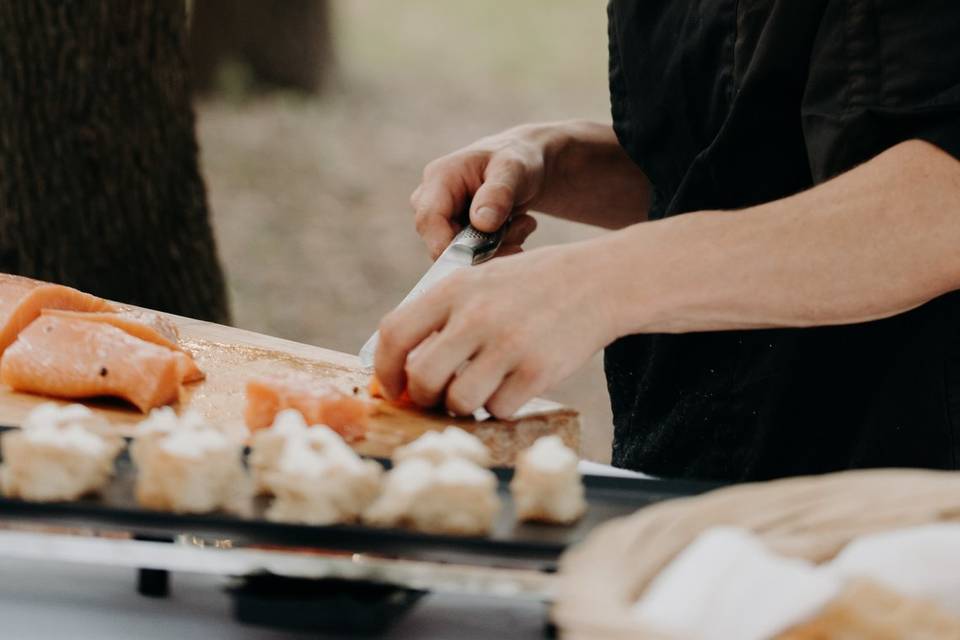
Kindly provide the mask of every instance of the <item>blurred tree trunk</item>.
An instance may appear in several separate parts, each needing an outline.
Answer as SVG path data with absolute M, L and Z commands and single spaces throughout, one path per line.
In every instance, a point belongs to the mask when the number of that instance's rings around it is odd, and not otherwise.
M 208 217 L 205 189 L 198 167 L 198 154 L 186 67 L 187 16 L 184 0 L 3 0 L 0 4 L 0 270 L 68 284 L 108 298 L 194 317 L 223 321 L 228 319 L 225 285 Z
M 329 4 L 327 0 L 284 0 L 271 2 L 262 0 L 193 0 L 191 11 L 190 52 L 195 89 L 205 92 L 216 88 L 218 71 L 223 62 L 234 61 L 248 66 L 256 83 L 263 86 L 295 89 L 310 93 L 319 93 L 333 61 Z

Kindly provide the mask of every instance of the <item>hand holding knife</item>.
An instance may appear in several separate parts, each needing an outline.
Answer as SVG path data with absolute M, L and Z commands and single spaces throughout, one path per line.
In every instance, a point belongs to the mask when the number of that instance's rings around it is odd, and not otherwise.
M 454 271 L 463 268 L 483 263 L 493 257 L 499 249 L 506 229 L 509 225 L 509 220 L 494 232 L 480 232 L 471 223 L 459 231 L 445 250 L 402 301 L 401 305 L 417 297 Z M 374 332 L 360 350 L 359 354 L 363 368 L 369 368 L 373 366 L 379 336 L 379 332 Z

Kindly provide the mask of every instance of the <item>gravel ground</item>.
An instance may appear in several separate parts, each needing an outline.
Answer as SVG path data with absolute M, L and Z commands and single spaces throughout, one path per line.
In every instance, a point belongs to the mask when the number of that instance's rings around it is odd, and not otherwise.
M 356 352 L 382 316 L 400 300 L 430 263 L 413 229 L 408 199 L 426 162 L 477 138 L 522 122 L 581 116 L 607 121 L 605 4 L 596 0 L 499 0 L 482 3 L 445 3 L 438 0 L 339 0 L 336 4 L 337 84 L 319 99 L 289 95 L 253 96 L 244 90 L 242 75 L 227 82 L 222 97 L 198 104 L 198 132 L 215 226 L 230 284 L 235 323 L 241 327 L 348 352 Z M 610 416 L 599 355 L 589 366 L 546 395 L 581 410 L 584 424 L 583 455 L 598 461 L 609 460 Z M 540 226 L 530 243 L 531 247 L 580 240 L 599 231 L 539 216 Z

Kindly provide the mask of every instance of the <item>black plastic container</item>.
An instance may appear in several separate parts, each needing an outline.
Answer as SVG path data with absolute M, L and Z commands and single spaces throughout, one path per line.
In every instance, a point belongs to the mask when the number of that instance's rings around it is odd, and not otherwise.
M 337 635 L 379 635 L 411 609 L 426 592 L 389 585 L 334 579 L 317 580 L 281 577 L 270 574 L 259 574 L 237 579 L 227 590 L 232 596 L 235 617 L 242 623 L 286 630 Z

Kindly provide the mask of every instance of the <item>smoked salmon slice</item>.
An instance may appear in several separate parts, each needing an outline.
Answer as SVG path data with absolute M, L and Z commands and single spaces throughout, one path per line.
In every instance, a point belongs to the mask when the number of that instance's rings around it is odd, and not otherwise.
M 44 309 L 41 314 L 105 323 L 114 326 L 139 339 L 177 351 L 177 357 L 180 362 L 182 382 L 187 383 L 203 380 L 205 375 L 188 352 L 179 345 L 179 333 L 174 323 L 160 313 L 138 309 L 123 309 L 112 312 L 84 312 Z
M 127 400 L 145 412 L 152 408 L 172 403 L 178 399 L 181 379 L 181 362 L 176 351 L 137 338 L 110 324 L 52 315 L 44 315 L 31 323 L 4 352 L 0 365 L 0 380 L 15 390 L 64 398 L 86 398 L 100 396 L 114 396 Z
M 329 383 L 316 380 L 308 376 L 283 376 L 259 377 L 248 381 L 246 391 L 247 401 L 245 415 L 246 424 L 252 431 L 270 426 L 279 411 L 292 408 L 298 410 L 309 425 L 320 424 L 326 425 L 337 432 L 348 441 L 356 441 L 364 437 L 371 408 L 369 403 L 341 391 Z
M 48 283 L 10 274 L 0 274 L 0 354 L 12 344 L 22 330 L 39 317 L 43 309 L 58 309 L 93 312 L 113 311 L 115 306 L 102 299 L 66 286 Z

